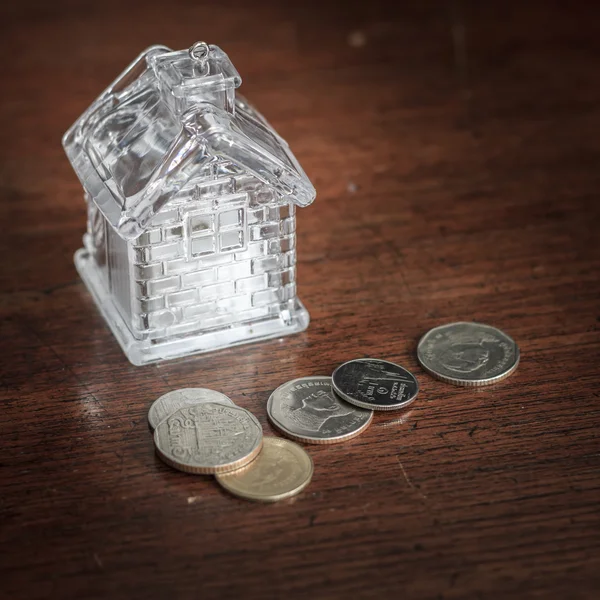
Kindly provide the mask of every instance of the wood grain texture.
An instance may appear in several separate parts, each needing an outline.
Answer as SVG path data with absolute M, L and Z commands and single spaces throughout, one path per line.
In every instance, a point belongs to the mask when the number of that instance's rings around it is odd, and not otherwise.
M 3 3 L 1 19 L 0 177 L 1 456 L 0 590 L 5 598 L 141 598 L 594 598 L 600 585 L 599 203 L 600 175 L 600 11 L 595 3 L 498 2 L 336 3 L 132 1 L 34 3 Z M 71 259 L 85 229 L 82 190 L 59 144 L 62 133 L 135 55 L 154 42 L 185 48 L 198 38 L 223 46 L 244 78 L 242 90 L 288 141 L 319 192 L 316 204 L 298 214 L 298 288 L 313 320 L 306 334 L 192 359 L 139 368 L 129 365 L 76 275 Z M 336 447 L 307 447 L 315 463 L 314 481 L 300 497 L 270 507 L 230 498 L 211 478 L 173 472 L 155 457 L 145 418 L 151 401 L 170 389 L 199 386 L 217 389 L 253 412 L 272 436 L 264 408 L 270 391 L 291 378 L 330 373 L 340 362 L 365 355 L 400 362 L 420 378 L 420 398 L 405 412 L 378 415 L 364 435 Z M 415 343 L 427 329 L 448 321 L 473 319 L 503 328 L 521 345 L 522 363 L 513 377 L 489 389 L 460 389 L 432 380 L 417 366 Z

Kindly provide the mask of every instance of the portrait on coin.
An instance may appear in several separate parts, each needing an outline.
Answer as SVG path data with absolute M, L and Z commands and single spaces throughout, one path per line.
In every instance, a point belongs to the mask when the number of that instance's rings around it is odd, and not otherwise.
M 475 342 L 473 343 L 464 343 L 454 344 L 445 349 L 440 358 L 440 362 L 449 370 L 461 373 L 469 373 L 475 371 L 488 363 L 490 356 L 489 350 Z
M 342 404 L 332 393 L 324 390 L 317 390 L 308 395 L 300 398 L 300 406 L 291 395 L 282 401 L 280 409 L 287 419 L 296 425 L 307 431 L 318 432 L 331 418 L 347 416 L 353 412 L 352 408 Z

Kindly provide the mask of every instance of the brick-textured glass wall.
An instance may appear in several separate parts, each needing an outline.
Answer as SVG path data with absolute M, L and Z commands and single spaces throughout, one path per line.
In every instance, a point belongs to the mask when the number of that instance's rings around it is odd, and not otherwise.
M 133 329 L 137 337 L 148 337 L 155 340 L 191 334 L 210 329 L 284 315 L 289 302 L 293 302 L 296 296 L 295 273 L 295 207 L 279 197 L 260 181 L 229 164 L 216 162 L 158 213 L 152 221 L 150 228 L 130 245 L 129 251 L 133 266 Z

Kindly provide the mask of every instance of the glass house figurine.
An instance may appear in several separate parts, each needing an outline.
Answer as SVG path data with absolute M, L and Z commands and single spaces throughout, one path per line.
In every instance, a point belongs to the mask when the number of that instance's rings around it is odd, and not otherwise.
M 84 247 L 75 253 L 75 266 L 128 358 L 135 365 L 193 354 L 302 331 L 308 326 L 309 316 L 296 294 L 295 208 L 309 205 L 315 198 L 314 188 L 286 144 L 261 115 L 235 92 L 242 80 L 227 56 L 219 47 L 199 42 L 189 50 L 175 51 L 158 45 L 144 51 L 69 129 L 62 139 L 65 151 L 84 189 L 88 213 Z

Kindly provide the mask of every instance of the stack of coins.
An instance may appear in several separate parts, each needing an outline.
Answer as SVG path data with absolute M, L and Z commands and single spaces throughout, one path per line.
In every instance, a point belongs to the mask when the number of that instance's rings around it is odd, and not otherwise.
M 313 471 L 312 459 L 295 443 L 268 437 L 263 438 L 262 427 L 252 413 L 234 404 L 230 398 L 218 392 L 202 388 L 187 388 L 170 392 L 160 397 L 152 405 L 148 414 L 149 425 L 154 431 L 154 441 L 158 456 L 168 465 L 181 471 L 196 474 L 212 474 L 223 487 L 234 494 L 252 500 L 272 502 L 297 494 L 309 484 Z
M 234 404 L 230 398 L 216 391 L 199 388 L 188 388 L 167 393 L 153 403 L 148 416 L 158 455 L 170 466 L 189 473 L 213 474 L 222 487 L 237 496 L 255 501 L 274 502 L 297 494 L 307 486 L 313 474 L 313 464 L 309 455 L 294 442 L 274 437 L 263 437 L 261 425 L 250 412 Z M 389 361 L 372 358 L 360 358 L 343 363 L 334 370 L 331 376 L 310 376 L 292 380 L 274 390 L 267 401 L 267 415 L 273 426 L 284 435 L 296 441 L 311 444 L 334 444 L 349 440 L 363 433 L 372 421 L 374 412 L 404 409 L 417 398 L 419 387 L 416 377 L 403 367 Z M 509 336 L 494 327 L 477 323 L 459 322 L 437 327 L 425 334 L 418 344 L 417 357 L 424 370 L 443 382 L 464 386 L 481 386 L 496 383 L 511 374 L 518 366 L 520 349 Z

